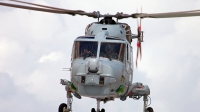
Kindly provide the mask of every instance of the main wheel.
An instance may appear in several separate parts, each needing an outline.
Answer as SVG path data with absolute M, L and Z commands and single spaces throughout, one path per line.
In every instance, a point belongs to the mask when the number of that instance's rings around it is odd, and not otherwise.
M 148 107 L 147 110 L 149 112 L 154 112 L 154 111 L 152 107 Z
M 105 112 L 105 109 L 101 109 L 101 111 L 99 112 Z
M 60 105 L 58 109 L 58 112 L 63 112 L 64 107 L 67 108 L 67 104 L 64 103 L 60 104 Z
M 91 112 L 96 112 L 94 108 L 93 109 L 92 107 Z

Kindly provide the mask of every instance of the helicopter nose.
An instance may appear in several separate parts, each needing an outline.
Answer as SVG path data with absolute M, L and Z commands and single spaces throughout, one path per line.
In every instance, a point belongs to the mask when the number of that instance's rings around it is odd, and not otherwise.
M 90 59 L 87 64 L 88 66 L 88 71 L 92 73 L 97 73 L 99 69 L 99 60 L 97 59 Z

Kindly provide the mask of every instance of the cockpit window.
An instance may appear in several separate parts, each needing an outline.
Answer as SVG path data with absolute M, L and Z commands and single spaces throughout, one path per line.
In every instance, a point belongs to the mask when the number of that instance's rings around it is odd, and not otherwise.
M 103 42 L 102 44 L 101 42 L 100 53 L 100 57 L 102 57 L 109 58 L 110 60 L 114 59 L 115 60 L 123 61 L 124 55 L 124 46 L 126 46 L 122 43 L 111 43 Z
M 81 57 L 85 59 L 85 58 L 90 57 L 96 57 L 97 53 L 98 42 L 97 44 L 97 42 L 85 41 L 76 41 L 75 44 L 74 51 L 73 49 L 74 54 L 74 58 L 73 56 L 74 60 L 76 58 L 81 58 Z

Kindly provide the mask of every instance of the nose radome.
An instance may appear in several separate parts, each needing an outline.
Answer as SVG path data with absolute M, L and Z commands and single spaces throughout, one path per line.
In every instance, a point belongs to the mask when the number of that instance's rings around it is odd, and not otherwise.
M 99 60 L 97 59 L 90 59 L 88 62 L 88 71 L 92 73 L 97 73 L 99 69 Z

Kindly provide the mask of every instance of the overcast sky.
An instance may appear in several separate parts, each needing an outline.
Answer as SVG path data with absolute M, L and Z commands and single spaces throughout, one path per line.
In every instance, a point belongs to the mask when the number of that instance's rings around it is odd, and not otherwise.
M 69 72 L 61 70 L 63 68 L 70 67 L 70 62 L 72 45 L 74 40 L 77 36 L 84 35 L 86 25 L 97 20 L 83 16 L 75 16 L 52 14 L 41 12 L 10 8 L 0 6 L 0 105 L 0 112 L 56 112 L 60 103 L 66 102 L 66 93 L 64 87 L 60 83 L 60 79 L 64 78 L 70 80 Z M 151 92 L 152 106 L 156 112 L 196 112 L 200 111 L 199 105 L 200 103 L 200 38 L 199 34 L 200 30 L 200 17 L 191 17 L 187 18 L 161 19 L 142 19 L 142 28 L 144 31 L 143 56 L 138 68 L 134 70 L 134 82 L 141 82 L 150 86 Z M 99 11 L 102 13 L 110 13 L 114 14 L 118 12 L 131 13 L 135 13 L 137 8 L 143 7 L 143 13 L 150 13 L 180 11 L 200 9 L 200 0 L 122 0 L 86 0 L 82 1 L 78 0 L 26 0 L 30 2 L 70 9 L 77 9 L 84 10 L 88 12 Z M 101 107 L 106 109 L 107 112 L 142 112 L 143 101 L 142 98 L 138 101 L 130 99 L 123 102 L 117 99 L 105 104 L 101 103 Z M 73 112 L 90 112 L 91 108 L 96 107 L 96 100 L 88 98 L 84 98 L 81 100 L 74 98 L 73 107 Z M 125 19 L 120 22 L 127 22 L 131 27 L 133 33 L 136 33 L 137 24 L 135 19 Z M 134 59 L 136 50 L 136 40 L 132 44 L 134 51 Z

